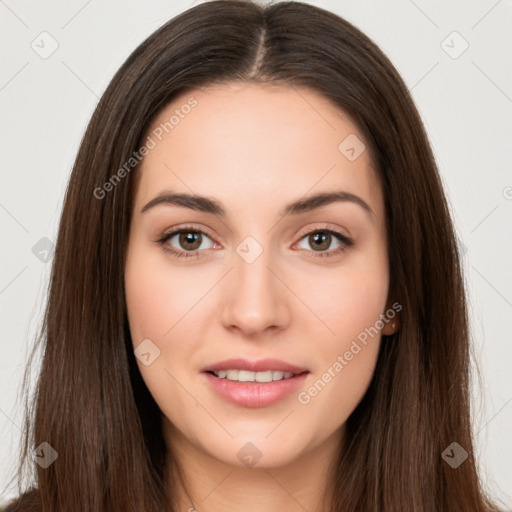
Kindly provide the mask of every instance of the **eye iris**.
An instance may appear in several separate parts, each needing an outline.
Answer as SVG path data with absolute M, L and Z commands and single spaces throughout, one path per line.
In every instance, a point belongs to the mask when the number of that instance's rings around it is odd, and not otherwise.
M 311 246 L 316 250 L 328 249 L 330 242 L 331 235 L 329 233 L 323 232 L 319 232 L 312 235 L 310 235 L 309 239 L 311 243 Z M 317 242 L 320 241 L 319 245 Z M 327 239 L 327 243 L 325 243 L 326 241 Z
M 202 239 L 201 238 L 201 234 L 197 232 L 188 231 L 186 232 L 182 232 L 179 237 L 179 242 L 181 246 L 185 249 L 190 250 L 198 249 L 200 247 Z M 187 247 L 186 243 L 194 245 L 193 247 Z M 195 242 L 194 240 L 195 237 Z

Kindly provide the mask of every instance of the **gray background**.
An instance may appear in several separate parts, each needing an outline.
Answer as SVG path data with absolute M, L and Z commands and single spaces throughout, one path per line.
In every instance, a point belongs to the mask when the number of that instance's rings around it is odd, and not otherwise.
M 368 34 L 391 59 L 407 83 L 426 124 L 452 208 L 464 256 L 474 340 L 473 352 L 482 376 L 482 388 L 474 387 L 474 432 L 483 481 L 512 508 L 512 325 L 511 223 L 512 219 L 512 77 L 511 68 L 512 0 L 460 1 L 393 0 L 388 2 L 352 0 L 343 1 L 325 0 L 308 2 L 339 14 Z M 28 352 L 41 317 L 52 252 L 45 252 L 54 241 L 65 187 L 82 134 L 97 102 L 115 71 L 142 40 L 173 16 L 197 2 L 160 0 L 72 1 L 0 0 L 0 37 L 2 46 L 0 83 L 1 155 L 0 224 L 2 233 L 0 279 L 1 350 L 0 403 L 0 503 L 17 492 L 5 486 L 15 467 L 21 424 L 21 401 L 17 394 Z M 50 55 L 45 55 L 58 43 L 58 48 Z

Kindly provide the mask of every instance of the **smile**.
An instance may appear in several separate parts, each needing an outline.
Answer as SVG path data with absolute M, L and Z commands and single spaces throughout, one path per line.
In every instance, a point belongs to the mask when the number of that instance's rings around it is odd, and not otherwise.
M 268 406 L 281 401 L 303 388 L 305 380 L 309 373 L 308 371 L 298 374 L 286 372 L 276 371 L 270 371 L 254 372 L 234 369 L 230 370 L 207 371 L 200 374 L 206 379 L 207 386 L 222 400 L 235 405 L 248 408 L 259 408 Z M 261 379 L 269 379 L 272 376 L 272 380 L 261 381 Z M 216 376 L 225 373 L 225 377 Z M 260 380 L 256 380 L 258 375 Z M 276 374 L 276 380 L 273 379 Z
M 230 369 L 226 370 L 211 371 L 211 373 L 217 377 L 222 379 L 226 379 L 231 381 L 248 382 L 255 382 L 266 383 L 285 379 L 289 379 L 297 375 L 291 372 L 286 372 L 274 370 L 262 371 L 256 372 L 245 370 Z

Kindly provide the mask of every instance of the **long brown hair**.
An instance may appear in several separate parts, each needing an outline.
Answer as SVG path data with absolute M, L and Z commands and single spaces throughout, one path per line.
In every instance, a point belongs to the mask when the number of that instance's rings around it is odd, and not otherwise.
M 42 346 L 42 365 L 31 407 L 27 408 L 19 473 L 20 491 L 23 474 L 31 472 L 36 484 L 12 510 L 55 512 L 158 511 L 169 510 L 179 473 L 171 473 L 170 455 L 162 437 L 161 412 L 144 384 L 136 364 L 128 327 L 124 291 L 124 266 L 137 166 L 125 167 L 143 143 L 143 137 L 154 116 L 179 93 L 214 83 L 248 81 L 308 87 L 327 97 L 357 123 L 371 149 L 383 189 L 386 208 L 391 297 L 402 305 L 400 331 L 383 340 L 374 377 L 362 401 L 347 421 L 347 442 L 332 466 L 336 482 L 332 505 L 335 511 L 391 512 L 490 511 L 496 507 L 485 495 L 476 469 L 470 419 L 469 380 L 470 358 L 468 324 L 463 276 L 452 221 L 438 171 L 420 116 L 401 77 L 381 50 L 354 26 L 329 11 L 299 2 L 284 2 L 263 6 L 244 0 L 218 0 L 197 5 L 169 21 L 137 47 L 115 75 L 98 104 L 81 143 L 66 192 L 53 263 L 47 307 L 37 344 Z M 46 441 L 59 457 L 45 469 L 34 461 L 33 451 Z M 455 441 L 469 456 L 459 467 L 453 467 L 441 456 Z

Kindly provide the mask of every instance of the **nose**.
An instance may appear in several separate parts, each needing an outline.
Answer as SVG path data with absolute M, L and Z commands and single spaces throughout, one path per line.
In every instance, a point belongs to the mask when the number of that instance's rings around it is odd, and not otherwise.
M 233 269 L 229 274 L 229 284 L 225 289 L 225 294 L 221 318 L 224 326 L 230 330 L 238 330 L 247 337 L 254 337 L 272 330 L 280 330 L 286 327 L 290 319 L 289 301 L 291 293 L 285 284 L 275 260 L 270 251 L 265 249 L 253 262 L 242 253 L 233 253 Z

